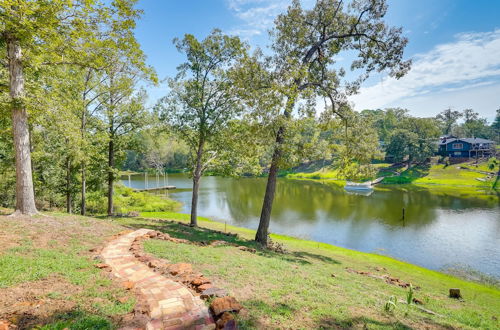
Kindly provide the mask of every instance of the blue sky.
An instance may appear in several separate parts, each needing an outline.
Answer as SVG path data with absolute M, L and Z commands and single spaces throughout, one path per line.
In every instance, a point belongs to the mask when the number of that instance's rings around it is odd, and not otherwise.
M 372 76 L 363 86 L 359 94 L 351 98 L 355 109 L 397 107 L 408 108 L 413 115 L 431 116 L 448 107 L 456 109 L 472 108 L 491 121 L 500 105 L 500 0 L 389 0 L 389 9 L 386 19 L 389 24 L 403 27 L 405 35 L 410 39 L 405 56 L 414 60 L 413 68 L 407 76 L 398 81 L 383 75 Z M 266 47 L 269 43 L 266 32 L 272 25 L 274 17 L 285 10 L 290 1 L 282 0 L 140 0 L 138 7 L 145 11 L 136 29 L 136 35 L 148 59 L 148 63 L 156 69 L 161 79 L 175 75 L 177 67 L 184 59 L 172 44 L 172 39 L 190 33 L 202 39 L 214 28 L 219 28 L 226 33 L 236 34 L 254 46 Z M 148 88 L 151 102 L 166 94 L 168 88 L 164 85 Z M 315 0 L 301 0 L 305 7 L 310 7 Z M 350 63 L 346 54 L 346 67 Z

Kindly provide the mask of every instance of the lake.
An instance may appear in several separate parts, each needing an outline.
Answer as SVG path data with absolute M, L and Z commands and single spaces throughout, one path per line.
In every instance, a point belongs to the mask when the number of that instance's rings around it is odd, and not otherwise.
M 457 265 L 468 266 L 500 279 L 500 208 L 498 195 L 475 197 L 456 197 L 444 192 L 434 193 L 425 188 L 402 186 L 383 186 L 367 196 L 350 193 L 337 186 L 302 180 L 282 179 L 278 181 L 270 228 L 271 232 L 327 243 L 355 250 L 383 254 L 428 268 L 437 270 Z M 203 177 L 199 196 L 198 215 L 242 227 L 257 229 L 266 182 L 266 178 L 239 178 Z M 169 196 L 183 203 L 182 213 L 190 213 L 192 181 L 184 174 L 169 174 L 167 183 L 180 189 L 168 192 Z M 145 187 L 144 176 L 132 176 L 130 182 L 124 178 L 123 183 L 137 189 Z M 155 176 L 149 176 L 148 187 L 155 187 L 157 183 Z M 405 208 L 405 220 L 402 219 L 402 208 Z M 165 181 L 162 177 L 159 184 L 163 186 Z

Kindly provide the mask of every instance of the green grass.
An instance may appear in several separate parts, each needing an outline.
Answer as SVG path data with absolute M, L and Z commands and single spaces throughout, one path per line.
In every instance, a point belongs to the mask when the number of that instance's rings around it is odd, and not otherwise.
M 373 178 L 366 178 L 365 180 L 373 179 L 379 177 L 385 177 L 382 184 L 411 184 L 422 185 L 430 187 L 439 186 L 462 187 L 492 188 L 496 178 L 491 178 L 484 181 L 480 181 L 487 178 L 487 174 L 479 173 L 476 171 L 498 172 L 498 166 L 491 170 L 486 162 L 480 163 L 477 167 L 473 164 L 469 162 L 462 164 L 457 164 L 446 166 L 442 164 L 434 165 L 417 165 L 413 166 L 409 169 L 399 168 L 389 168 L 390 164 L 384 163 L 371 164 L 376 168 L 377 172 Z M 294 179 L 319 180 L 335 183 L 339 185 L 343 184 L 338 170 L 329 168 L 325 168 L 318 171 L 306 173 L 305 172 L 287 174 L 287 178 Z M 458 167 L 465 167 L 471 170 L 461 169 Z M 399 171 L 400 175 L 396 175 Z
M 38 330 L 62 330 L 66 329 L 77 330 L 86 330 L 90 329 L 97 330 L 97 329 L 101 330 L 114 329 L 115 327 L 110 320 L 102 316 L 89 314 L 85 312 L 79 311 L 76 311 L 64 314 L 57 315 L 57 321 L 53 322 L 53 323 L 37 327 Z
M 96 219 L 58 214 L 27 220 L 13 220 L 0 216 L 0 237 L 12 236 L 0 247 L 0 281 L 3 292 L 12 292 L 0 297 L 0 303 L 4 299 L 24 299 L 15 296 L 23 285 L 35 288 L 38 282 L 55 277 L 54 287 L 43 288 L 40 298 L 46 301 L 61 301 L 74 304 L 70 311 L 58 311 L 36 323 L 38 329 L 110 329 L 118 327 L 120 316 L 130 312 L 135 302 L 133 298 L 125 303 L 119 303 L 116 299 L 130 293 L 117 286 L 95 267 L 87 249 L 102 244 L 104 239 L 124 229 L 149 228 L 166 232 L 173 236 L 196 242 L 223 240 L 231 244 L 213 247 L 187 244 L 175 244 L 167 241 L 149 240 L 144 242 L 146 251 L 173 262 L 190 262 L 196 270 L 210 278 L 216 286 L 226 289 L 242 303 L 247 310 L 237 317 L 241 329 L 270 328 L 291 328 L 295 329 L 330 328 L 406 329 L 431 327 L 472 328 L 494 329 L 499 327 L 500 291 L 495 287 L 467 281 L 445 274 L 429 270 L 384 256 L 359 252 L 330 245 L 278 235 L 270 235 L 273 241 L 283 245 L 288 252 L 284 254 L 260 249 L 253 240 L 254 230 L 235 227 L 199 217 L 200 227 L 194 228 L 167 221 L 152 221 L 147 218 L 189 222 L 189 215 L 170 212 L 142 212 L 139 218 Z M 413 295 L 425 303 L 424 307 L 441 315 L 428 315 L 416 307 L 398 303 L 392 312 L 383 311 L 385 305 L 392 295 L 399 301 L 405 301 L 408 290 L 386 283 L 381 279 L 350 273 L 346 268 L 371 272 L 375 274 L 387 274 L 419 287 Z M 462 302 L 447 297 L 448 288 L 460 288 L 464 297 Z M 232 245 L 243 245 L 257 249 L 257 253 L 243 251 Z M 233 236 L 218 232 L 226 230 L 239 235 Z M 68 283 L 62 288 L 56 287 L 61 283 Z
M 271 235 L 272 239 L 286 247 L 289 253 L 281 254 L 259 249 L 255 255 L 232 246 L 203 247 L 186 244 L 176 244 L 166 241 L 149 240 L 145 242 L 145 250 L 173 262 L 191 262 L 194 268 L 212 279 L 217 286 L 227 289 L 244 305 L 248 312 L 241 315 L 239 323 L 242 328 L 340 328 L 365 327 L 371 329 L 395 328 L 400 329 L 435 327 L 481 328 L 488 329 L 498 328 L 498 312 L 500 308 L 500 292 L 497 288 L 462 280 L 449 275 L 429 270 L 384 256 L 354 251 L 325 244 L 278 235 Z M 238 234 L 237 238 L 216 233 L 209 230 L 224 230 L 224 224 L 204 219 L 199 220 L 200 228 L 192 228 L 168 222 L 154 222 L 138 218 L 126 218 L 118 220 L 122 224 L 136 228 L 146 227 L 163 231 L 173 236 L 195 241 L 226 240 L 234 244 L 257 247 L 253 241 L 254 230 L 227 226 L 227 230 Z M 377 274 L 388 274 L 422 288 L 415 291 L 414 296 L 425 303 L 424 307 L 443 316 L 426 314 L 414 306 L 409 306 L 399 303 L 392 313 L 384 312 L 384 305 L 392 295 L 404 302 L 408 290 L 386 283 L 379 279 L 346 272 L 347 267 Z M 462 290 L 464 301 L 458 301 L 447 297 L 448 289 L 456 286 Z M 187 215 L 154 213 L 155 218 L 174 219 L 187 223 Z M 141 216 L 153 216 L 147 212 Z M 386 269 L 379 272 L 375 268 Z
M 291 173 L 286 175 L 287 178 L 296 179 L 324 180 L 343 182 L 346 179 L 342 175 L 338 169 L 330 167 L 326 167 L 316 171 L 310 172 L 305 172 Z M 375 169 L 375 174 L 370 177 L 360 179 L 359 181 L 363 181 L 372 180 L 379 177 L 383 176 L 392 175 L 394 174 L 392 170 L 387 168 L 391 165 L 388 163 L 374 163 L 374 164 L 369 165 Z
M 141 211 L 177 211 L 181 206 L 182 204 L 165 196 L 147 192 L 139 192 L 132 189 L 121 184 L 116 184 L 114 188 L 114 208 L 115 212 L 125 214 L 132 211 L 140 212 Z M 87 200 L 88 211 L 93 214 L 105 214 L 107 209 L 107 200 L 104 193 L 89 193 Z
M 9 249 L 0 256 L 0 287 L 8 287 L 22 282 L 39 280 L 54 274 L 62 275 L 75 285 L 81 285 L 86 282 L 97 273 L 91 261 L 87 258 L 79 256 L 75 250 L 71 251 L 63 251 L 53 248 L 47 249 L 36 248 L 26 240 L 22 246 Z
M 466 170 L 458 168 L 463 164 L 456 164 L 447 166 L 440 164 L 436 165 L 424 166 L 421 165 L 412 167 L 402 172 L 400 176 L 386 177 L 383 182 L 389 184 L 406 184 L 431 185 L 461 186 L 478 187 L 484 187 L 491 188 L 494 180 L 490 179 L 486 181 L 481 181 L 476 179 L 486 179 L 487 175 L 473 171 Z
M 21 328 L 31 328 L 34 324 L 42 325 L 44 329 L 109 329 L 117 326 L 121 316 L 131 312 L 135 303 L 135 297 L 106 276 L 104 272 L 94 267 L 98 260 L 93 260 L 89 250 L 98 246 L 108 237 L 124 229 L 118 225 L 95 219 L 64 214 L 53 214 L 32 218 L 16 219 L 0 216 L 0 291 L 0 305 L 12 304 L 12 300 L 27 301 L 40 304 L 41 308 L 21 324 Z M 60 310 L 60 306 L 71 306 L 69 310 Z M 126 301 L 120 303 L 119 298 L 127 297 Z M 1 240 L 7 236 L 11 237 L 7 240 Z M 21 296 L 14 297 L 15 293 Z
M 451 165 L 446 167 L 443 165 L 432 165 L 428 173 L 425 177 L 420 177 L 414 180 L 414 183 L 419 184 L 436 184 L 443 185 L 466 186 L 474 186 L 481 187 L 486 186 L 490 187 L 492 183 L 492 180 L 485 182 L 477 180 L 479 178 L 484 179 L 487 175 L 471 171 L 459 169 L 459 165 Z

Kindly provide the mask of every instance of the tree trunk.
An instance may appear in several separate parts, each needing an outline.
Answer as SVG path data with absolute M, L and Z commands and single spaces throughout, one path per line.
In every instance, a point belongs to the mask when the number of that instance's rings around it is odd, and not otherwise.
M 255 240 L 263 246 L 267 246 L 268 242 L 268 230 L 270 222 L 270 218 L 275 194 L 277 176 L 279 169 L 279 165 L 282 155 L 282 145 L 284 141 L 285 128 L 282 124 L 277 131 L 275 148 L 272 159 L 265 192 L 258 229 L 255 238 Z M 290 118 L 295 102 L 289 99 L 283 116 L 287 119 Z
M 108 216 L 112 216 L 113 214 L 113 194 L 114 190 L 113 186 L 114 180 L 114 175 L 113 171 L 114 167 L 114 138 L 112 135 L 110 138 L 108 150 L 108 207 L 107 212 Z
M 69 156 L 68 155 L 66 162 L 66 205 L 67 213 L 72 213 L 72 207 L 71 188 L 71 161 Z
M 85 160 L 83 160 L 81 166 L 81 202 L 80 211 L 81 215 L 85 215 L 86 213 L 86 173 Z M 85 139 L 86 121 L 86 113 L 87 109 L 85 106 L 82 112 L 81 123 L 81 133 L 82 143 Z M 84 103 L 86 100 L 86 92 L 83 93 L 83 97 Z
M 86 215 L 86 169 L 84 164 L 82 164 L 81 169 L 81 178 L 82 182 L 81 189 L 81 209 L 80 211 L 81 215 Z
M 16 210 L 14 214 L 33 215 L 38 213 L 35 203 L 31 162 L 29 133 L 27 112 L 23 104 L 24 88 L 24 80 L 22 63 L 21 59 L 22 53 L 19 42 L 11 35 L 7 35 L 7 51 L 9 70 L 9 80 L 10 96 L 12 104 L 13 135 L 15 151 L 16 173 Z
M 192 197 L 191 214 L 190 225 L 196 228 L 197 224 L 197 208 L 199 188 L 202 172 L 202 159 L 204 143 L 204 139 L 201 138 L 199 142 L 196 159 L 196 165 L 193 174 L 193 188 Z

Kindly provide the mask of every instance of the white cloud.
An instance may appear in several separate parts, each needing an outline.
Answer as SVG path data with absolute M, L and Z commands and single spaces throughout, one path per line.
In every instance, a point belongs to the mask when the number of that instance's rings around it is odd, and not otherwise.
M 230 31 L 230 32 L 241 36 L 250 37 L 261 34 L 273 27 L 274 20 L 278 14 L 284 12 L 291 2 L 290 0 L 227 0 L 228 8 L 233 12 L 235 16 L 241 20 L 242 24 Z M 303 0 L 302 3 L 305 8 L 309 8 L 313 2 L 313 0 Z
M 281 12 L 283 12 L 286 8 L 288 1 L 282 0 L 227 0 L 229 9 L 234 13 L 234 15 L 242 21 L 242 25 L 234 29 L 233 32 L 236 31 L 243 35 L 248 36 L 247 32 L 250 32 L 250 36 L 260 34 L 271 28 L 275 17 Z
M 492 84 L 498 87 L 500 80 L 500 28 L 492 32 L 474 33 L 465 33 L 457 35 L 455 42 L 439 45 L 428 52 L 414 56 L 412 70 L 404 77 L 399 80 L 388 77 L 383 78 L 380 82 L 372 86 L 361 88 L 360 94 L 351 97 L 356 109 L 375 108 L 422 104 L 431 105 L 434 98 L 437 106 L 441 106 L 446 97 L 450 97 L 448 104 L 453 105 L 457 100 L 466 101 L 460 95 L 465 94 L 469 97 L 468 101 L 480 106 L 486 106 L 486 101 L 479 98 L 488 97 L 494 97 L 489 102 L 498 102 L 498 90 L 494 94 Z M 490 91 L 489 95 L 481 92 L 481 88 Z M 488 109 L 474 109 L 487 114 Z M 466 105 L 456 104 L 455 106 L 460 109 Z M 434 113 L 443 109 L 434 109 Z M 409 108 L 418 112 L 420 110 Z

